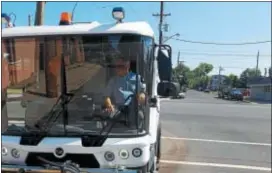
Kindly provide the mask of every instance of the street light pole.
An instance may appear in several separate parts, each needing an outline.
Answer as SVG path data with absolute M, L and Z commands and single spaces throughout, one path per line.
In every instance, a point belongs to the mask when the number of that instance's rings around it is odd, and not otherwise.
M 181 35 L 178 33 L 175 34 L 169 37 L 168 36 L 166 40 L 164 40 L 163 44 L 164 43 L 176 36 L 179 37 Z

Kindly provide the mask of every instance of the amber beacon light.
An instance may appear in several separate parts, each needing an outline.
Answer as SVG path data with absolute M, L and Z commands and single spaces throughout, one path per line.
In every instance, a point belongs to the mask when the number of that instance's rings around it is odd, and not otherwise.
M 61 13 L 61 15 L 59 25 L 70 25 L 72 23 L 71 18 L 71 14 L 67 12 L 65 12 Z

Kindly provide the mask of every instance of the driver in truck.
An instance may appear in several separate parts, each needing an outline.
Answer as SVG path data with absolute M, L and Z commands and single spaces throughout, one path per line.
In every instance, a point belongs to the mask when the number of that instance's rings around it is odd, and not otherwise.
M 116 107 L 130 104 L 131 100 L 131 98 L 127 98 L 132 94 L 136 93 L 136 85 L 137 79 L 138 81 L 138 91 L 139 91 L 137 95 L 139 105 L 145 102 L 145 86 L 141 81 L 140 75 L 138 75 L 138 79 L 135 78 L 137 78 L 136 74 L 134 72 L 130 71 L 130 61 L 124 58 L 118 58 L 115 63 L 116 76 L 112 77 L 109 81 L 106 88 L 105 95 L 105 104 L 104 102 L 107 111 L 109 112 L 113 112 L 115 108 Z

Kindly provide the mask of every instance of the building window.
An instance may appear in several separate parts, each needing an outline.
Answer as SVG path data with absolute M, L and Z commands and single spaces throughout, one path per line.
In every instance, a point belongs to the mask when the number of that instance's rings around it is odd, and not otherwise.
M 57 56 L 57 49 L 56 44 L 57 46 L 56 41 L 56 39 L 54 38 L 52 38 L 48 37 L 50 38 L 45 38 L 46 47 L 47 55 L 47 56 L 51 58 Z
M 3 54 L 3 56 L 8 62 L 9 63 L 14 63 L 16 61 L 14 56 L 13 56 L 15 51 L 15 47 L 14 40 L 12 39 L 6 39 L 4 40 L 3 41 L 2 47 L 3 45 L 2 49 Z M 3 52 L 4 51 L 5 49 L 5 52 Z
M 271 86 L 264 86 L 264 92 L 271 92 Z

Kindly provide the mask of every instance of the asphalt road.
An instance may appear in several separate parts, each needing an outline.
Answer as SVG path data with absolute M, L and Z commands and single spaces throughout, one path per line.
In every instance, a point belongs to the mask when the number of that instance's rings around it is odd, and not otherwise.
M 162 160 L 160 173 L 175 173 L 179 172 L 186 173 L 248 173 L 271 172 L 271 104 L 255 104 L 217 99 L 213 94 L 208 94 L 196 91 L 188 91 L 185 99 L 181 100 L 166 100 L 161 102 L 161 116 L 163 131 Z

